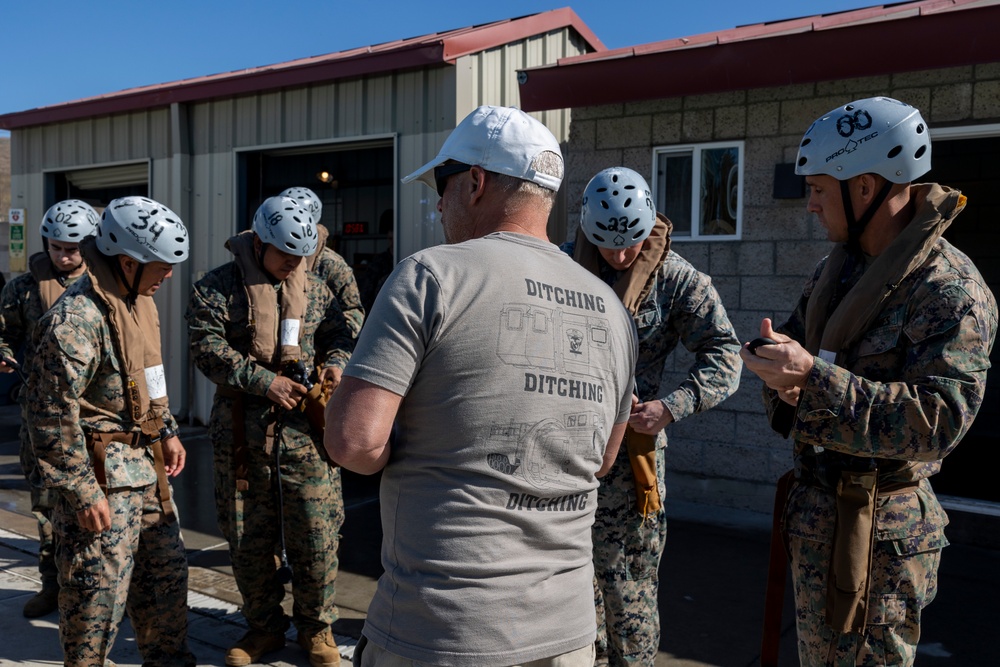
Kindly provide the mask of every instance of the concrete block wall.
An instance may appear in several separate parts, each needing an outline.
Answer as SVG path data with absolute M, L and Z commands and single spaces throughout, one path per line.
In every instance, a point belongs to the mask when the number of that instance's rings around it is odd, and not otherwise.
M 1000 122 L 1000 63 L 772 88 L 573 109 L 567 153 L 568 238 L 576 237 L 580 197 L 587 182 L 599 169 L 621 165 L 634 169 L 651 181 L 653 147 L 725 140 L 744 140 L 743 233 L 741 241 L 703 242 L 674 241 L 673 249 L 711 277 L 742 341 L 756 337 L 761 319 L 786 320 L 816 262 L 830 250 L 825 231 L 805 209 L 806 199 L 777 200 L 772 197 L 774 164 L 794 162 L 801 135 L 817 116 L 851 100 L 883 94 L 918 106 L 931 128 Z M 716 409 L 668 426 L 667 497 L 728 508 L 770 512 L 774 481 L 791 466 L 791 443 L 770 430 L 763 412 L 760 380 L 745 371 L 738 392 Z M 663 375 L 664 387 L 678 384 L 694 357 L 681 348 L 668 359 Z

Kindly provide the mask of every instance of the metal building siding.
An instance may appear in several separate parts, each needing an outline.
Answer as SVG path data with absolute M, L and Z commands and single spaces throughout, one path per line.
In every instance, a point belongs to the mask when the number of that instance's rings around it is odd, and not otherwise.
M 436 154 L 450 132 L 461 118 L 456 113 L 456 67 L 442 67 L 399 74 L 396 83 L 397 102 L 396 107 L 397 125 L 399 134 L 397 139 L 398 177 L 404 177 L 424 164 Z M 438 198 L 434 192 L 421 183 L 397 184 L 398 201 L 399 205 L 396 214 L 398 227 L 397 240 L 398 258 L 405 257 L 420 249 L 443 243 L 444 239 L 437 211 Z
M 105 166 L 118 163 L 164 159 L 170 155 L 169 109 L 127 113 L 120 117 L 91 119 L 20 129 L 12 135 L 12 205 L 28 209 L 28 217 L 42 214 L 46 200 L 44 173 Z M 35 252 L 42 247 L 37 235 L 27 234 L 27 252 Z M 38 175 L 37 185 L 26 185 L 25 175 Z
M 210 126 L 208 139 L 211 153 L 227 153 L 233 150 L 234 144 L 234 120 L 235 112 L 233 99 L 214 100 L 210 105 Z
M 342 82 L 338 87 L 337 94 L 337 102 L 335 108 L 336 132 L 337 136 L 344 137 L 361 136 L 365 134 L 365 120 L 367 111 L 363 94 L 364 86 L 364 80 L 357 79 Z
M 281 141 L 286 142 L 300 141 L 302 137 L 308 136 L 310 127 L 309 118 L 310 109 L 309 105 L 310 89 L 306 88 L 284 89 L 281 98 Z
M 260 144 L 258 116 L 259 101 L 257 97 L 245 97 L 234 100 L 234 126 L 233 137 L 236 146 L 247 146 Z
M 473 109 L 482 104 L 520 106 L 517 71 L 552 63 L 561 58 L 586 53 L 586 45 L 580 37 L 571 31 L 564 29 L 547 33 L 460 58 L 456 63 L 457 89 L 456 96 L 462 106 L 456 109 L 456 117 L 460 119 Z M 563 184 L 552 213 L 548 230 L 551 241 L 558 243 L 565 239 L 567 227 L 567 199 L 578 195 L 568 191 Z M 569 141 L 570 109 L 559 109 L 531 114 L 547 126 L 563 147 Z
M 399 130 L 394 125 L 396 101 L 397 97 L 395 88 L 396 76 L 382 76 L 365 79 L 364 95 L 367 112 L 365 116 L 366 125 L 365 134 L 383 134 Z

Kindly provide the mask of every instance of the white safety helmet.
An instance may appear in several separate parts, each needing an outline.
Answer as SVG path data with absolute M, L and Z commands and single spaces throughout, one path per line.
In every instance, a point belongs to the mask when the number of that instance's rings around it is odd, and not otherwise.
M 630 169 L 622 167 L 613 167 L 598 172 L 586 186 L 582 200 L 580 224 L 587 238 L 597 246 L 612 249 L 620 249 L 630 247 L 645 240 L 655 225 L 656 215 L 649 186 L 641 175 Z
M 877 173 L 893 183 L 909 183 L 931 169 L 931 142 L 927 126 L 917 109 L 907 104 L 888 97 L 873 97 L 855 101 L 833 110 L 816 120 L 805 133 L 799 147 L 795 173 L 804 176 L 825 174 L 842 181 L 867 173 Z
M 159 260 L 169 264 L 177 264 L 187 259 L 189 251 L 189 240 L 187 231 L 179 217 L 166 206 L 145 197 L 130 196 L 113 200 L 105 209 L 97 233 L 97 246 L 101 253 L 110 257 L 124 253 L 143 264 Z
M 89 204 L 77 199 L 69 199 L 58 202 L 47 210 L 42 219 L 40 226 L 40 233 L 43 238 L 68 243 L 78 243 L 96 232 L 99 222 L 99 215 Z
M 322 216 L 322 203 L 318 196 L 309 188 L 301 187 L 291 187 L 281 192 L 279 196 L 288 197 L 298 200 L 302 206 L 312 214 L 314 221 L 319 222 Z
M 273 245 L 286 253 L 306 257 L 312 255 L 317 247 L 317 228 L 313 215 L 298 200 L 285 196 L 275 196 L 267 199 L 260 205 L 253 218 L 253 230 L 263 243 Z

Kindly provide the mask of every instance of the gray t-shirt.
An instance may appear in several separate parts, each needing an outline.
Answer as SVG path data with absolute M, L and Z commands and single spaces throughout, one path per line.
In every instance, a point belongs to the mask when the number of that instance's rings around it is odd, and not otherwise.
M 364 631 L 371 641 L 398 655 L 435 664 L 468 667 L 517 664 L 581 648 L 595 639 L 591 529 L 596 507 L 597 472 L 612 425 L 626 421 L 630 411 L 636 348 L 633 322 L 611 289 L 550 243 L 519 234 L 495 233 L 483 238 L 421 251 L 399 263 L 377 298 L 345 373 L 404 396 L 397 417 L 397 435 L 380 484 L 384 572 L 370 607 Z

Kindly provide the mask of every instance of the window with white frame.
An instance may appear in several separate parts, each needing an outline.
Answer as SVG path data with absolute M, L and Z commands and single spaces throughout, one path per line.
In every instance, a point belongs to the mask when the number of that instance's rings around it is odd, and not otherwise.
M 667 216 L 673 223 L 672 239 L 678 240 L 737 240 L 741 238 L 742 216 L 743 141 L 659 147 L 653 150 L 653 192 L 657 210 Z

